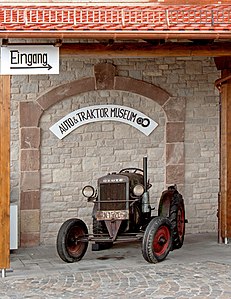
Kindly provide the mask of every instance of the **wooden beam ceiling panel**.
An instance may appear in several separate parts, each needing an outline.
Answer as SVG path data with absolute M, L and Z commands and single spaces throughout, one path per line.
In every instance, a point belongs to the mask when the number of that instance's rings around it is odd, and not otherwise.
M 147 57 L 186 57 L 191 56 L 195 57 L 198 56 L 215 57 L 230 56 L 231 50 L 231 42 L 222 42 L 208 43 L 208 44 L 201 42 L 190 42 L 186 43 L 182 42 L 169 42 L 161 44 L 161 43 L 154 41 L 149 43 L 147 42 L 140 42 L 134 43 L 130 42 L 118 43 L 114 43 L 109 40 L 104 42 L 98 43 L 63 43 L 60 48 L 60 55 L 73 55 L 93 57 L 100 57 Z

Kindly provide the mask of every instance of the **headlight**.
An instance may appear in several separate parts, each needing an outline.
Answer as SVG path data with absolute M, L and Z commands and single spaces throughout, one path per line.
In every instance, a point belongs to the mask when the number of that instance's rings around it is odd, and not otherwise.
M 139 196 L 143 195 L 144 191 L 144 186 L 142 185 L 137 185 L 133 188 L 133 192 L 135 196 Z
M 88 198 L 93 196 L 95 192 L 94 188 L 93 187 L 88 185 L 89 186 L 85 186 L 82 191 L 82 194 L 86 197 Z

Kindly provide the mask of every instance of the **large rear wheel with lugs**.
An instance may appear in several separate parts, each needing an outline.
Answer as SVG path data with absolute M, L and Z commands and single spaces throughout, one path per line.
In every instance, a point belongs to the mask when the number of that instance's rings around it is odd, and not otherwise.
M 167 256 L 172 246 L 172 232 L 171 223 L 169 219 L 161 217 L 154 217 L 150 222 L 146 229 L 143 237 L 142 246 L 142 253 L 144 258 L 147 262 L 154 263 L 160 262 L 164 260 Z
M 185 211 L 184 202 L 182 197 L 179 193 L 175 193 L 172 201 L 170 206 L 169 217 L 170 220 L 172 225 L 173 233 L 173 248 L 171 249 L 178 249 L 182 247 L 184 241 L 185 229 Z
M 176 189 L 172 187 L 172 188 L 163 192 L 159 203 L 158 212 L 158 216 L 163 217 L 167 217 L 170 221 L 172 225 L 173 235 L 173 241 L 172 250 L 181 248 L 183 244 L 184 240 L 185 230 L 185 225 L 186 221 L 185 216 L 185 211 L 184 200 L 182 196 Z

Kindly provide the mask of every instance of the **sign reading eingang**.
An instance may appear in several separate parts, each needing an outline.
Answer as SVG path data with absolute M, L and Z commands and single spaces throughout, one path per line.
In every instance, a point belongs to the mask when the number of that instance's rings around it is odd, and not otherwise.
M 2 75 L 9 75 L 13 74 L 17 75 L 24 74 L 59 74 L 59 48 L 52 45 L 28 45 L 19 45 L 1 46 L 1 68 L 0 70 Z
M 101 121 L 118 121 L 123 123 L 128 124 L 134 127 L 143 133 L 147 136 L 151 134 L 151 133 L 158 125 L 156 122 L 146 115 L 139 111 L 126 106 L 112 105 L 98 105 L 86 107 L 76 110 L 72 112 L 67 115 L 50 127 L 50 130 L 60 139 L 62 139 L 74 130 L 82 125 L 94 122 Z

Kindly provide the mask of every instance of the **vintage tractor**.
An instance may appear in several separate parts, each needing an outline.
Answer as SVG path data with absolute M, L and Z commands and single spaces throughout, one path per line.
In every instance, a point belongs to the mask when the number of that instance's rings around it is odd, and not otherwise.
M 63 223 L 58 233 L 57 240 L 57 251 L 62 260 L 66 262 L 76 262 L 82 259 L 88 247 L 88 242 L 92 242 L 92 250 L 108 249 L 116 242 L 128 242 L 136 240 L 142 240 L 142 253 L 145 260 L 151 263 L 163 261 L 171 250 L 178 249 L 183 245 L 185 230 L 185 214 L 184 201 L 181 194 L 177 190 L 176 186 L 171 186 L 163 192 L 159 202 L 158 212 L 158 216 L 152 216 L 152 210 L 149 199 L 149 189 L 152 187 L 147 178 L 147 157 L 143 157 L 143 169 L 135 168 L 126 168 L 121 170 L 117 173 L 111 173 L 98 179 L 98 191 L 91 186 L 85 186 L 82 191 L 83 195 L 94 204 L 92 216 L 93 222 L 93 234 L 89 234 L 86 224 L 81 220 L 77 218 L 69 219 Z

